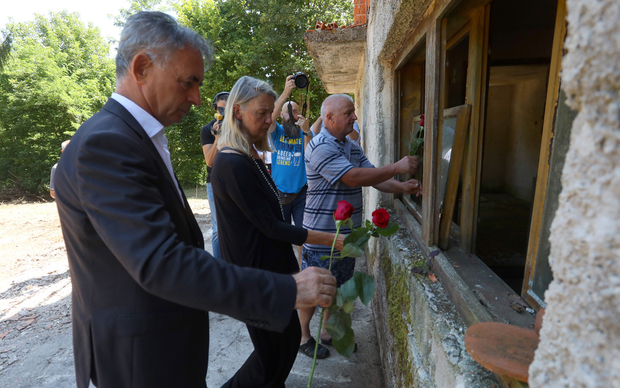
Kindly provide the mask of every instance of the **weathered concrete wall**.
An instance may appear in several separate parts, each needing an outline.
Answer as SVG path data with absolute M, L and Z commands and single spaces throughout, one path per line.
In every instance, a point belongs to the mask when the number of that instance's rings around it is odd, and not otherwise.
M 558 209 L 552 226 L 550 263 L 554 274 L 554 279 L 545 295 L 547 308 L 541 333 L 541 341 L 530 369 L 530 387 L 620 387 L 620 241 L 620 74 L 620 3 L 616 0 L 568 0 L 568 34 L 565 44 L 567 51 L 563 61 L 562 79 L 569 106 L 579 112 L 573 124 L 570 145 L 562 175 L 563 188 Z
M 394 147 L 394 120 L 392 109 L 394 102 L 394 88 L 393 73 L 390 69 L 389 64 L 379 62 L 378 57 L 383 47 L 387 33 L 394 19 L 399 2 L 395 0 L 371 2 L 371 6 L 367 30 L 366 59 L 363 71 L 360 75 L 360 93 L 356 95 L 357 101 L 362 101 L 361 109 L 356 110 L 363 124 L 364 138 L 363 145 L 368 158 L 376 167 L 391 163 L 391 157 Z M 366 219 L 371 219 L 371 213 L 383 201 L 387 200 L 389 196 L 367 187 L 364 191 L 364 206 Z
M 357 71 L 363 61 L 360 61 L 365 49 L 366 37 L 366 27 L 358 26 L 359 27 L 308 31 L 304 35 L 304 39 L 308 52 L 313 58 L 315 67 L 327 92 L 331 94 L 340 93 L 354 93 L 357 81 Z
M 401 223 L 401 230 L 390 238 L 373 239 L 372 244 L 380 254 L 368 255 L 368 267 L 376 281 L 377 287 L 373 301 L 373 309 L 381 352 L 386 388 L 409 388 L 413 387 L 428 388 L 490 388 L 498 386 L 492 374 L 474 361 L 466 351 L 464 345 L 465 326 L 445 290 L 440 283 L 432 283 L 424 272 L 426 262 L 409 231 Z M 423 271 L 419 274 L 413 273 L 414 267 Z

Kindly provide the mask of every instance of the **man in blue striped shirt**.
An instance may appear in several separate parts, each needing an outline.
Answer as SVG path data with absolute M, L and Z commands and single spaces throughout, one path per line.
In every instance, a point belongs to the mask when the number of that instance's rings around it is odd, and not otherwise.
M 347 135 L 353 131 L 353 124 L 357 119 L 352 98 L 344 94 L 336 94 L 328 97 L 322 104 L 321 115 L 325 126 L 317 136 L 312 139 L 306 150 L 305 159 L 308 187 L 303 227 L 309 230 L 336 232 L 333 214 L 337 207 L 338 201 L 347 200 L 355 209 L 351 218 L 355 228 L 362 225 L 362 186 L 371 186 L 383 192 L 392 193 L 421 194 L 421 184 L 416 180 L 401 182 L 392 177 L 399 174 L 415 174 L 420 162 L 417 157 L 407 156 L 396 163 L 377 168 L 367 159 L 360 145 L 348 139 Z M 311 266 L 328 268 L 328 260 L 321 261 L 320 256 L 330 254 L 330 247 L 308 244 L 304 244 L 302 256 L 302 269 Z M 310 357 L 314 357 L 314 347 L 308 348 L 306 344 L 314 342 L 309 329 L 309 324 L 315 308 L 299 310 L 302 331 L 301 352 Z M 355 258 L 345 258 L 332 264 L 332 271 L 337 280 L 339 286 L 352 277 L 355 263 Z M 323 328 L 321 332 L 321 343 L 331 345 L 331 337 Z M 329 356 L 329 349 L 319 345 L 317 358 L 325 358 Z M 352 231 L 342 225 L 341 233 L 347 234 Z M 329 319 L 330 313 L 326 310 L 324 322 Z

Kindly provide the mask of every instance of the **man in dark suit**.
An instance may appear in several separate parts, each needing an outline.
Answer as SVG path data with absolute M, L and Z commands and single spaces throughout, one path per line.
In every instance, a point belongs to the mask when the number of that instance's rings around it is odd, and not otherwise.
M 74 353 L 78 387 L 87 387 L 90 379 L 100 388 L 145 387 L 205 387 L 208 356 L 208 310 L 221 313 L 258 327 L 280 332 L 288 325 L 291 309 L 330 304 L 335 292 L 335 279 L 326 271 L 302 272 L 292 276 L 236 267 L 215 259 L 203 249 L 202 234 L 172 170 L 163 128 L 182 120 L 192 106 L 201 104 L 199 90 L 204 76 L 204 58 L 210 59 L 210 47 L 195 32 L 179 26 L 169 15 L 153 12 L 141 12 L 129 18 L 122 33 L 117 56 L 117 89 L 103 109 L 82 125 L 73 138 L 57 168 L 57 203 L 70 266 L 72 286 Z

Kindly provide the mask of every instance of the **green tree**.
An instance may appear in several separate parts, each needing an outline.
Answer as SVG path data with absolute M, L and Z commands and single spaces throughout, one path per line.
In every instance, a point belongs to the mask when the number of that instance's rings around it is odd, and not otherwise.
M 10 57 L 11 43 L 12 39 L 10 34 L 8 34 L 4 39 L 0 45 L 0 71 L 2 71 L 5 65 L 8 61 L 9 55 Z
M 171 8 L 165 5 L 161 5 L 161 0 L 128 0 L 129 7 L 120 9 L 117 15 L 108 15 L 108 17 L 113 19 L 115 27 L 124 27 L 126 20 L 132 15 L 138 12 L 143 11 L 157 11 L 166 12 Z
M 201 127 L 213 119 L 211 100 L 217 92 L 230 90 L 234 84 L 241 76 L 247 75 L 269 81 L 278 93 L 282 91 L 287 76 L 301 70 L 311 78 L 308 96 L 309 110 L 307 114 L 312 123 L 319 116 L 320 105 L 327 95 L 314 67 L 312 59 L 306 50 L 303 35 L 306 30 L 314 28 L 317 21 L 337 22 L 340 26 L 351 24 L 353 20 L 353 2 L 349 0 L 320 0 L 297 2 L 282 0 L 184 0 L 174 6 L 180 22 L 196 31 L 213 43 L 216 57 L 205 75 L 204 85 L 201 90 L 204 104 L 193 111 L 196 117 L 189 117 L 182 123 L 174 126 L 169 137 L 175 168 L 182 184 L 193 184 L 204 175 L 205 165 L 200 146 L 199 133 Z M 307 90 L 296 90 L 293 97 L 301 106 Z M 192 141 L 181 143 L 182 138 Z
M 215 61 L 206 75 L 204 91 L 205 98 L 210 98 L 218 92 L 224 90 L 229 90 L 240 76 L 248 75 L 269 81 L 277 92 L 282 92 L 287 76 L 301 70 L 310 77 L 310 89 L 309 94 L 311 119 L 317 118 L 321 102 L 327 95 L 314 68 L 313 61 L 306 49 L 303 37 L 305 31 L 313 28 L 317 21 L 337 22 L 341 25 L 351 24 L 353 17 L 353 2 L 349 0 L 321 0 L 293 2 L 286 0 L 185 0 L 175 7 L 180 22 L 197 31 L 213 43 L 216 55 Z M 301 103 L 305 96 L 305 90 L 297 90 L 293 98 Z
M 79 20 L 78 15 L 63 11 L 58 13 L 51 13 L 47 16 L 36 15 L 33 22 L 8 24 L 3 34 L 12 36 L 11 53 L 0 75 L 0 185 L 17 187 L 25 191 L 42 193 L 46 191 L 51 167 L 59 158 L 61 142 L 68 139 L 82 123 L 103 106 L 114 87 L 114 63 L 108 56 L 109 46 L 101 37 L 99 29 L 90 24 L 86 25 Z

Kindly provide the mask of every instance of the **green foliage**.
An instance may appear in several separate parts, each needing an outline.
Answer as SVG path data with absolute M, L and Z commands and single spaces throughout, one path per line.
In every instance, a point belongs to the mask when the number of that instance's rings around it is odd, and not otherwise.
M 307 115 L 313 121 L 319 116 L 320 105 L 327 95 L 314 68 L 312 59 L 306 51 L 303 35 L 305 31 L 312 28 L 317 20 L 337 21 L 341 24 L 351 24 L 353 17 L 351 0 L 296 2 L 280 0 L 185 0 L 173 5 L 180 23 L 196 31 L 212 43 L 215 54 L 207 72 L 201 90 L 203 105 L 192 110 L 197 116 L 187 118 L 167 132 L 173 165 L 181 183 L 190 186 L 204 182 L 204 174 L 206 167 L 200 145 L 199 134 L 201 127 L 212 120 L 214 112 L 211 106 L 213 96 L 222 91 L 229 91 L 240 77 L 247 75 L 269 81 L 278 93 L 282 92 L 287 76 L 301 70 L 309 75 L 311 83 L 307 102 L 311 109 Z M 156 8 L 157 0 L 142 0 L 131 3 L 133 11 Z M 293 99 L 302 105 L 306 90 L 293 92 Z
M 117 15 L 107 15 L 114 20 L 114 25 L 121 28 L 124 27 L 126 20 L 132 15 L 138 12 L 143 11 L 157 11 L 166 12 L 170 8 L 165 6 L 161 6 L 161 0 L 128 0 L 129 4 L 129 7 L 120 9 Z
M 332 340 L 332 344 L 338 353 L 348 358 L 351 356 L 354 351 L 355 347 L 355 335 L 353 330 L 351 327 L 347 327 L 342 338 L 338 340 L 334 339 Z
M 77 15 L 64 11 L 59 13 L 50 13 L 47 17 L 36 14 L 33 22 L 8 24 L 3 34 L 11 37 L 11 54 L 0 74 L 0 165 L 0 186 L 14 186 L 26 191 L 40 193 L 47 190 L 50 169 L 59 157 L 61 142 L 68 139 L 82 123 L 103 106 L 114 87 L 114 62 L 108 57 L 109 45 L 101 38 L 99 29 L 80 22 Z
M 389 236 L 395 233 L 399 230 L 399 225 L 393 222 L 389 222 L 387 226 L 384 228 L 377 228 L 376 231 L 379 235 L 384 236 Z
M 343 284 L 337 291 L 336 304 L 329 308 L 331 315 L 325 326 L 326 330 L 332 335 L 332 343 L 334 347 L 339 353 L 348 358 L 353 353 L 355 346 L 355 336 L 352 327 L 351 313 L 353 312 L 353 302 L 359 297 L 361 301 L 364 305 L 368 305 L 374 294 L 375 288 L 375 283 L 373 278 L 369 275 L 356 271 L 353 277 Z
M 351 314 L 354 310 L 353 303 L 358 297 L 364 305 L 368 305 L 373 297 L 375 289 L 375 283 L 372 276 L 356 271 L 351 279 L 350 279 L 337 289 L 335 303 L 328 307 L 331 315 L 324 328 L 332 335 L 332 343 L 337 352 L 348 358 L 355 351 L 355 335 L 351 325 Z M 380 228 L 368 219 L 363 227 L 355 228 L 343 241 L 344 245 L 339 257 L 334 257 L 334 245 L 329 256 L 322 256 L 320 260 L 330 259 L 329 270 L 331 271 L 333 260 L 338 260 L 344 257 L 360 257 L 368 243 L 370 237 L 389 236 L 397 232 L 399 228 L 397 224 L 388 221 L 386 228 Z M 342 225 L 352 225 L 351 218 L 344 220 L 335 220 L 337 230 L 334 243 L 338 237 Z M 315 347 L 315 353 L 307 387 L 311 387 L 316 361 L 318 342 Z M 325 309 L 321 313 L 320 319 L 322 323 Z M 320 336 L 320 328 L 316 337 Z M 334 212 L 334 219 L 337 217 Z M 347 204 L 345 200 L 343 205 Z
M 229 90 L 240 77 L 246 75 L 269 81 L 277 92 L 281 94 L 287 76 L 298 71 L 303 71 L 310 76 L 309 106 L 310 110 L 308 115 L 312 122 L 319 116 L 320 105 L 327 95 L 315 70 L 312 59 L 306 50 L 303 35 L 306 30 L 313 29 L 316 21 L 335 21 L 342 25 L 351 23 L 353 18 L 353 2 L 349 0 L 318 0 L 311 2 L 299 2 L 280 0 L 185 0 L 175 7 L 180 22 L 195 30 L 211 41 L 215 50 L 215 60 L 205 77 L 205 84 L 202 90 L 205 99 L 211 99 L 217 92 Z M 295 90 L 292 98 L 299 103 L 303 102 L 306 90 Z
M 360 227 L 355 229 L 345 238 L 344 243 L 345 245 L 352 244 L 356 245 L 360 247 L 365 247 L 371 236 L 370 228 Z
M 182 187 L 192 187 L 198 184 L 205 184 L 206 165 L 200 142 L 200 130 L 204 123 L 203 115 L 194 107 L 181 123 L 171 126 L 166 129 L 166 136 L 169 142 L 169 148 L 171 155 L 171 160 L 176 175 Z
M 10 34 L 8 34 L 4 39 L 0 45 L 0 71 L 2 71 L 9 58 L 10 54 L 12 38 Z
M 24 190 L 38 193 L 47 191 L 50 167 L 58 160 L 60 143 L 71 136 L 80 124 L 101 108 L 114 89 L 115 80 L 113 59 L 108 58 L 109 47 L 96 27 L 81 23 L 76 14 L 62 12 L 36 16 L 33 22 L 8 24 L 2 34 L 0 49 L 0 186 L 16 186 Z M 310 76 L 309 108 L 308 116 L 312 122 L 318 117 L 321 103 L 327 95 L 314 68 L 312 59 L 306 51 L 302 35 L 318 21 L 334 21 L 342 25 L 351 24 L 353 16 L 351 0 L 316 0 L 312 2 L 294 2 L 279 0 L 185 0 L 170 6 L 160 0 L 133 0 L 114 17 L 116 26 L 122 26 L 130 15 L 143 10 L 167 10 L 173 6 L 181 23 L 195 30 L 212 42 L 215 49 L 215 56 L 201 89 L 204 104 L 193 109 L 183 122 L 166 130 L 173 165 L 182 185 L 191 186 L 204 182 L 206 168 L 199 140 L 200 128 L 212 120 L 211 97 L 221 91 L 230 90 L 239 77 L 248 75 L 269 81 L 277 92 L 283 91 L 286 76 L 302 70 Z M 302 104 L 306 90 L 294 92 L 293 99 Z
M 361 257 L 363 254 L 363 248 L 355 244 L 348 244 L 343 247 L 343 249 L 340 253 L 340 257 Z
M 424 128 L 421 126 L 414 136 L 413 136 L 409 145 L 409 156 L 417 156 L 421 160 L 423 160 L 424 148 Z

